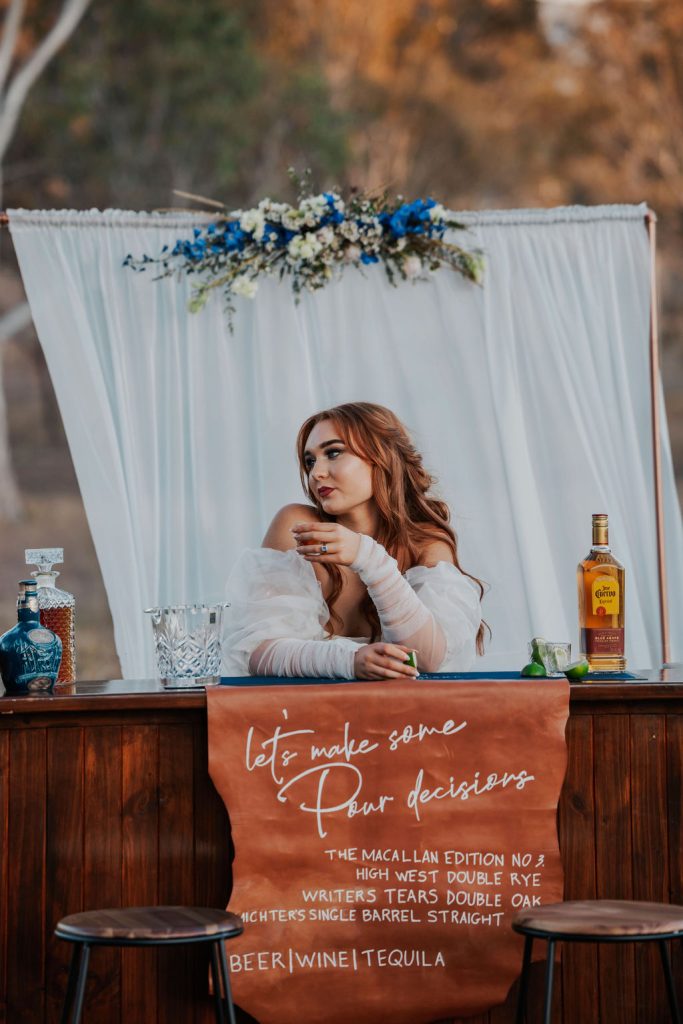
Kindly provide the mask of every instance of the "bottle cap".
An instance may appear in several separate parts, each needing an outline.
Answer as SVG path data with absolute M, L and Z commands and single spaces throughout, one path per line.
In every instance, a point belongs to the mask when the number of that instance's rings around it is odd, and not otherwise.
M 63 563 L 63 548 L 45 548 L 43 549 L 25 549 L 25 560 L 27 565 L 36 565 L 40 573 L 49 573 L 53 565 Z
M 608 546 L 608 514 L 600 513 L 602 514 L 593 514 L 592 517 L 593 542 L 595 545 Z
M 29 580 L 23 580 L 19 581 L 18 585 L 19 589 L 21 595 L 26 594 L 35 593 L 37 590 L 37 582 L 34 578 Z

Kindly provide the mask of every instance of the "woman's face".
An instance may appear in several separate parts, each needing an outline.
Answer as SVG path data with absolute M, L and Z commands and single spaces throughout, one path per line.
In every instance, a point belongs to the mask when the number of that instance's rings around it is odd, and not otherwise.
M 307 439 L 304 462 L 311 494 L 316 497 L 325 512 L 336 517 L 344 514 L 372 500 L 372 471 L 370 463 L 351 452 L 341 438 L 341 433 L 333 420 L 323 420 L 313 427 Z

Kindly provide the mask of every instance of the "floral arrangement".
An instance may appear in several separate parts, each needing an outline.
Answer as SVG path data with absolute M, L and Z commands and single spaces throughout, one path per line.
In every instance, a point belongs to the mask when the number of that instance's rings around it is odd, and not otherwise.
M 353 190 L 345 200 L 336 190 L 314 195 L 302 187 L 297 206 L 265 198 L 254 209 L 227 211 L 203 228 L 194 228 L 192 239 L 179 239 L 172 248 L 165 245 L 159 257 L 127 255 L 123 265 L 139 271 L 158 266 L 157 279 L 177 274 L 197 275 L 188 309 L 196 313 L 204 307 L 213 289 L 222 289 L 230 330 L 235 312 L 234 296 L 254 297 L 261 276 L 290 277 L 297 302 L 303 289 L 313 292 L 326 286 L 347 264 L 360 268 L 382 262 L 392 286 L 403 280 L 424 279 L 427 273 L 446 265 L 476 283 L 482 282 L 484 256 L 478 251 L 468 251 L 445 239 L 446 229 L 461 229 L 465 226 L 451 219 L 442 205 L 430 198 L 405 202 L 401 196 L 391 199 L 385 193 L 378 197 Z

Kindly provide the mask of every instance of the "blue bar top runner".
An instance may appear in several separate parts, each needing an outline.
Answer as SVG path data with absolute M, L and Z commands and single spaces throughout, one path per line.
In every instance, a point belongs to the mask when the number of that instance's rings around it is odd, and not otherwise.
M 323 678 L 279 677 L 249 677 L 221 677 L 221 685 L 232 686 L 298 685 L 329 684 L 343 684 L 357 681 Z M 421 673 L 415 681 L 436 680 L 452 681 L 485 680 L 493 681 L 497 680 L 518 681 L 524 679 L 519 672 L 500 672 L 436 673 Z M 588 673 L 580 682 L 644 680 L 648 677 L 627 672 L 606 672 L 604 673 Z M 541 680 L 545 677 L 532 677 Z

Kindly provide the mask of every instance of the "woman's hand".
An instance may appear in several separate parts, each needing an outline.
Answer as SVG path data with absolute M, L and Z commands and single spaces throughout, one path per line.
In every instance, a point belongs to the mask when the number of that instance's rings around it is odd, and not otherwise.
M 337 522 L 298 522 L 292 528 L 292 533 L 297 544 L 296 551 L 309 561 L 317 563 L 329 563 L 349 566 L 357 556 L 360 543 L 360 534 L 350 530 Z
M 354 657 L 354 666 L 355 678 L 362 680 L 376 680 L 390 678 L 416 678 L 419 672 L 406 662 L 406 658 L 411 649 L 402 645 L 380 642 L 365 645 L 359 648 Z

